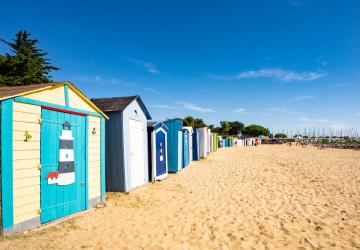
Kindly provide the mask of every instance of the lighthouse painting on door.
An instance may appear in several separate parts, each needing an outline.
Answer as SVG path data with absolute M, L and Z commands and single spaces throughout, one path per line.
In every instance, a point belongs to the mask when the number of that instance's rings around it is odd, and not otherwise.
M 74 140 L 71 129 L 71 124 L 66 121 L 63 125 L 62 133 L 59 138 L 60 140 L 59 160 L 58 171 L 54 172 L 49 172 L 47 178 L 48 184 L 53 184 L 62 185 L 62 186 L 71 184 L 75 182 L 74 159 Z

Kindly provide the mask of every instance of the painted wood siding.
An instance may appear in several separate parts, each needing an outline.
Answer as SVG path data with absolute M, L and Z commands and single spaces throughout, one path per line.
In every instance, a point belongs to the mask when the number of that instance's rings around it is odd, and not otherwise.
M 40 163 L 40 125 L 39 120 L 41 117 L 41 107 L 32 105 L 14 102 L 13 121 L 13 188 L 14 210 L 14 225 L 39 216 L 40 202 L 40 173 L 38 166 Z M 26 142 L 24 141 L 25 137 L 25 131 L 27 131 L 31 134 L 32 138 Z
M 107 115 L 111 118 L 106 122 L 105 129 L 105 147 L 106 155 L 105 153 L 106 170 L 105 168 L 106 176 L 106 187 L 107 191 L 121 192 L 125 192 L 125 181 L 124 164 L 123 139 L 124 141 L 122 130 L 123 129 L 122 122 L 122 112 L 108 112 Z
M 89 116 L 88 121 L 89 121 L 88 128 L 88 189 L 89 199 L 97 198 L 101 196 L 101 186 L 100 161 L 101 139 L 100 118 L 98 117 Z M 93 132 L 94 128 L 96 132 L 94 136 Z
M 88 104 L 79 96 L 70 88 L 68 89 L 69 103 L 70 107 L 79 109 L 94 112 L 98 112 L 94 109 Z
M 47 102 L 60 105 L 65 105 L 65 99 L 64 88 L 63 86 L 59 86 L 48 90 L 45 90 L 27 95 L 24 96 L 24 97 L 40 101 Z
M 131 186 L 130 153 L 130 140 L 129 121 L 130 119 L 142 122 L 142 126 L 144 134 L 142 145 L 139 145 L 139 147 L 143 147 L 144 158 L 143 159 L 143 166 L 145 173 L 145 177 L 148 177 L 148 158 L 147 135 L 147 119 L 142 109 L 137 101 L 132 101 L 126 108 L 122 113 L 123 123 L 123 135 L 124 163 L 125 169 L 124 167 L 125 179 L 125 192 L 130 191 Z M 147 178 L 145 182 L 149 182 Z

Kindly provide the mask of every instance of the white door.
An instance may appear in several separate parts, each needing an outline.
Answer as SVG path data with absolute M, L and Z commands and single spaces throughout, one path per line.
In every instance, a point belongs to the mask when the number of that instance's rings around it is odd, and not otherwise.
M 129 120 L 129 124 L 130 146 L 130 164 L 131 186 L 132 189 L 145 183 L 145 175 L 144 152 L 144 131 L 142 122 L 137 121 L 133 120 Z

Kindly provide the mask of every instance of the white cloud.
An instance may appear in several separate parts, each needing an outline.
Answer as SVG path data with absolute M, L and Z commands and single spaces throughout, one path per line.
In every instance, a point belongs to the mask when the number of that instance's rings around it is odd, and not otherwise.
M 148 62 L 143 61 L 134 59 L 128 59 L 128 61 L 143 68 L 147 71 L 152 74 L 159 74 L 160 72 L 157 67 L 153 64 Z
M 242 72 L 236 76 L 237 79 L 258 78 L 263 77 L 274 78 L 279 80 L 283 82 L 302 81 L 310 81 L 315 80 L 322 77 L 326 75 L 325 73 L 317 72 L 298 72 L 290 70 L 287 70 L 279 68 L 269 68 L 265 69 L 257 70 L 246 71 Z
M 144 87 L 144 90 L 152 93 L 157 95 L 158 93 L 159 95 L 159 91 L 156 90 L 152 88 Z
M 153 104 L 151 105 L 147 105 L 150 107 L 158 108 L 163 109 L 175 109 L 177 108 L 169 105 L 161 104 Z
M 242 113 L 246 111 L 246 108 L 237 108 L 232 111 L 235 113 Z
M 300 101 L 314 99 L 317 97 L 310 95 L 300 95 L 302 96 L 297 96 L 293 99 L 296 101 Z
M 310 118 L 305 117 L 298 119 L 298 121 L 306 123 L 310 123 L 314 125 L 318 124 L 322 124 L 328 128 L 335 129 L 333 130 L 338 130 L 348 128 L 348 126 L 344 123 L 335 121 L 331 121 L 326 119 L 320 118 Z
M 94 82 L 99 84 L 108 85 L 116 85 L 122 82 L 122 81 L 114 77 L 112 78 L 106 78 L 99 75 L 91 76 L 87 75 L 83 75 L 83 76 L 74 77 L 75 80 L 81 82 L 85 82 L 94 83 Z
M 206 108 L 198 106 L 195 104 L 187 102 L 179 102 L 179 105 L 181 105 L 181 109 L 182 108 L 190 110 L 197 111 L 203 113 L 212 112 L 216 112 L 215 110 L 208 108 Z

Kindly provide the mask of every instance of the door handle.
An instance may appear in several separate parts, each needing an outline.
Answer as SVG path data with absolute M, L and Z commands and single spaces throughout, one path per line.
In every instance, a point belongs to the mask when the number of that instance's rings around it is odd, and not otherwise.
M 83 181 L 79 183 L 81 184 L 79 185 L 85 185 L 85 182 Z

